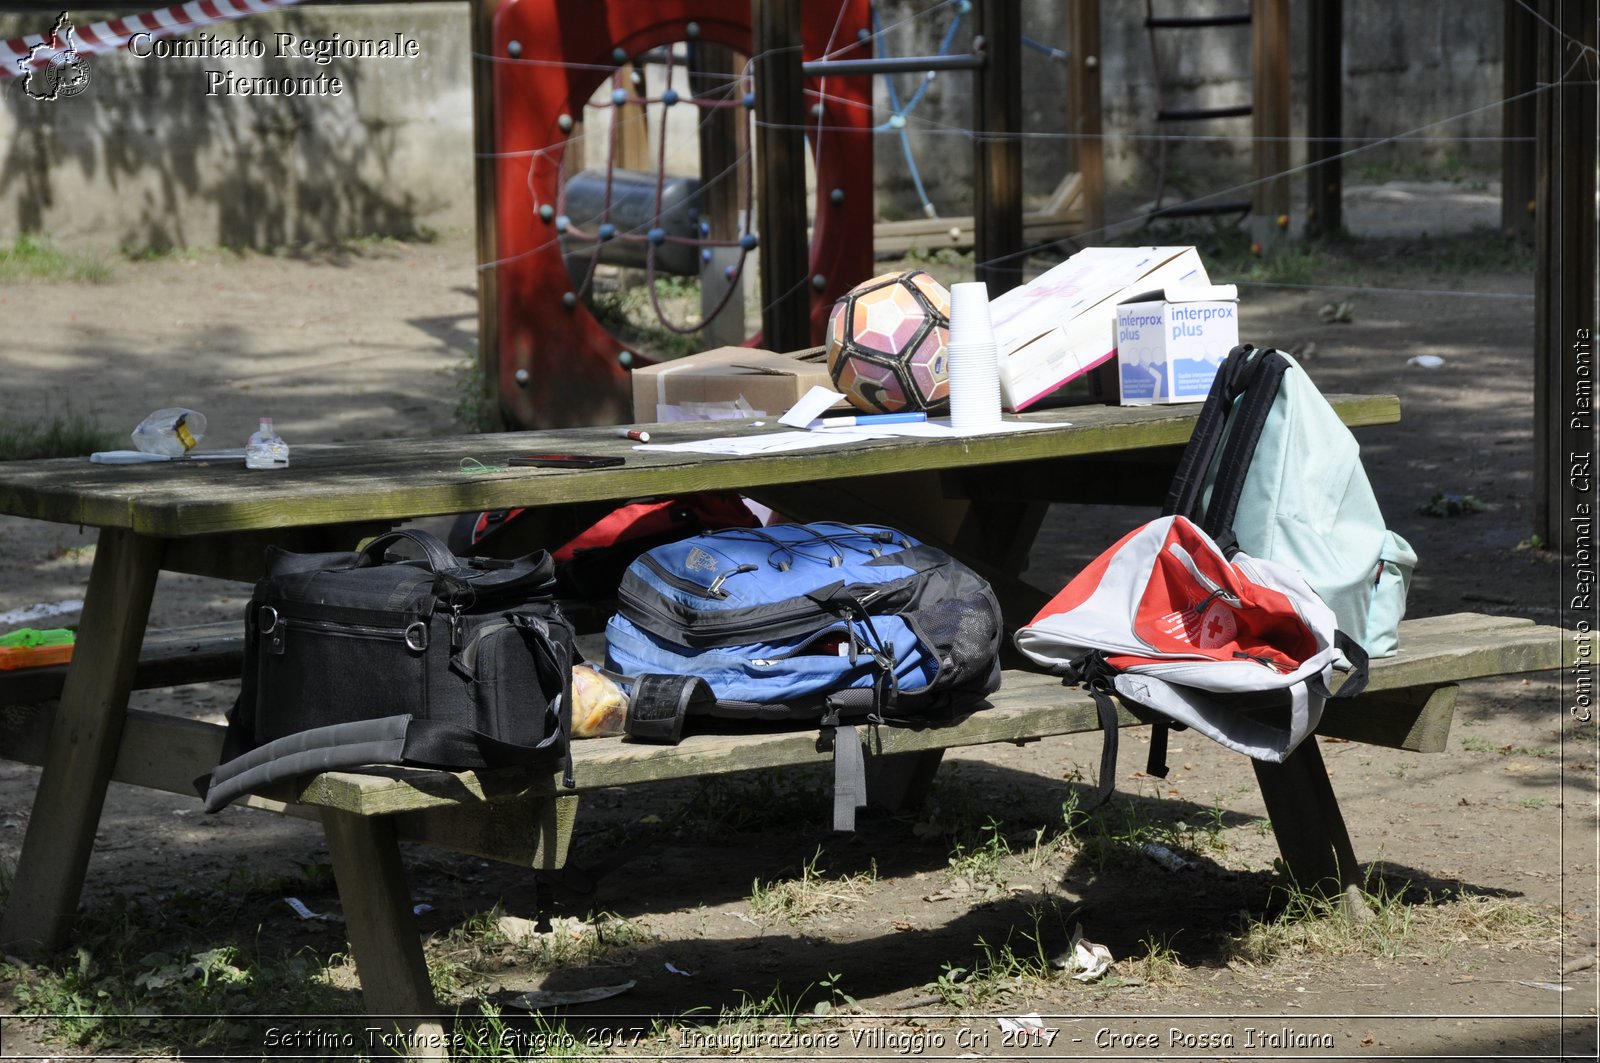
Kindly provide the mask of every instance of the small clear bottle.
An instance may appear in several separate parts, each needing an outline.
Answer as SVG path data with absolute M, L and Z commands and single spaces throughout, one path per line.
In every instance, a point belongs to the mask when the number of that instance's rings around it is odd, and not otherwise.
M 276 469 L 287 468 L 289 463 L 289 446 L 275 433 L 272 418 L 264 417 L 260 419 L 259 429 L 249 437 L 245 450 L 245 467 L 251 469 Z

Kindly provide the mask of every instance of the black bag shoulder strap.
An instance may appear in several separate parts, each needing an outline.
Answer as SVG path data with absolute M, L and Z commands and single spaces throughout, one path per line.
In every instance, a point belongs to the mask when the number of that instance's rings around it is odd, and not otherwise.
M 509 560 L 458 557 L 439 538 L 419 529 L 397 529 L 374 538 L 359 553 L 357 562 L 360 567 L 373 567 L 383 563 L 387 550 L 398 542 L 411 542 L 421 550 L 429 570 L 446 581 L 445 587 L 469 588 L 478 595 L 508 593 L 547 593 L 554 584 L 554 564 L 547 551 L 540 550 Z
M 437 574 L 445 573 L 460 566 L 460 562 L 444 543 L 430 533 L 416 529 L 399 529 L 378 536 L 369 542 L 360 552 L 358 563 L 361 567 L 370 567 L 382 564 L 388 548 L 400 542 L 409 541 L 421 549 L 431 571 Z
M 1287 359 L 1277 350 L 1263 350 L 1255 358 L 1256 367 L 1243 394 L 1243 399 L 1234 415 L 1218 465 L 1217 477 L 1200 527 L 1216 539 L 1231 539 L 1238 506 L 1255 452 L 1289 366 Z
M 1252 345 L 1242 344 L 1231 350 L 1219 368 L 1199 414 L 1194 429 L 1181 457 L 1163 509 L 1163 515 L 1177 515 L 1196 520 L 1208 472 L 1226 433 L 1227 422 L 1237 396 L 1248 386 L 1250 378 L 1258 369 L 1260 363 L 1253 357 L 1257 351 Z

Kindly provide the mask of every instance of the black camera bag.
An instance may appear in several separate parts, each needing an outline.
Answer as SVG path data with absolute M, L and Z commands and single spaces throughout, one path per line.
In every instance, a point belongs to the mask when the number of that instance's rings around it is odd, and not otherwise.
M 265 784 L 301 774 L 379 763 L 406 764 L 458 770 L 562 761 L 570 786 L 570 669 L 575 659 L 572 628 L 552 599 L 553 564 L 544 550 L 511 561 L 457 557 L 429 533 L 406 529 L 378 537 L 360 551 L 302 555 L 271 547 L 247 613 L 243 679 L 217 771 L 198 783 L 210 812 Z M 388 549 L 406 541 L 421 549 L 419 561 L 390 557 Z

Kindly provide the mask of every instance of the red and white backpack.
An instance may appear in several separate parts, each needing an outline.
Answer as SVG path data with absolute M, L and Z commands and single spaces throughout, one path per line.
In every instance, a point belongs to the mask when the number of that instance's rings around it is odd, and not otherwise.
M 1366 686 L 1367 653 L 1336 628 L 1334 615 L 1298 572 L 1286 566 L 1236 552 L 1230 560 L 1209 536 L 1184 516 L 1168 516 L 1148 523 L 1125 536 L 1074 578 L 1014 639 L 1019 651 L 1052 673 L 1086 684 L 1098 703 L 1107 744 L 1100 780 L 1102 800 L 1111 793 L 1115 756 L 1116 721 L 1113 692 L 1138 715 L 1191 727 L 1229 748 L 1260 760 L 1280 762 L 1318 726 L 1336 665 L 1353 670 L 1336 696 L 1352 696 Z M 1164 775 L 1164 733 L 1160 727 L 1151 751 L 1152 773 Z

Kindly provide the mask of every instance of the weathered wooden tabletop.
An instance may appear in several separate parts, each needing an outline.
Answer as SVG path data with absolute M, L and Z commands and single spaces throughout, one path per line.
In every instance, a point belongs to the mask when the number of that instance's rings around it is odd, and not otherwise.
M 710 489 L 736 490 L 887 474 L 969 469 L 1180 446 L 1192 431 L 1198 405 L 1140 407 L 1080 406 L 1020 415 L 1014 419 L 1058 426 L 1034 431 L 948 439 L 894 438 L 801 451 L 745 456 L 639 451 L 608 427 L 296 447 L 287 471 L 248 472 L 238 460 L 186 460 L 138 465 L 96 465 L 82 458 L 0 463 L 0 513 L 175 538 L 254 530 L 389 521 L 517 506 L 545 507 Z M 553 452 L 623 456 L 626 464 L 612 468 L 573 470 L 526 468 L 490 473 L 463 472 L 463 460 L 497 467 L 516 454 Z M 785 430 L 769 421 L 762 428 L 739 422 L 701 422 L 648 426 L 653 444 Z M 1328 397 L 1345 422 L 1354 426 L 1392 423 L 1400 417 L 1397 397 L 1385 395 L 1334 395 Z

